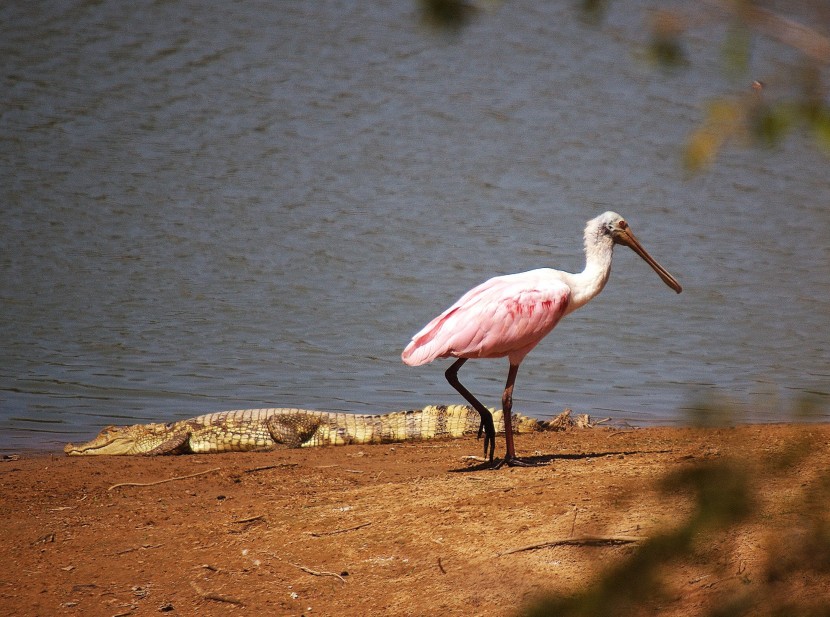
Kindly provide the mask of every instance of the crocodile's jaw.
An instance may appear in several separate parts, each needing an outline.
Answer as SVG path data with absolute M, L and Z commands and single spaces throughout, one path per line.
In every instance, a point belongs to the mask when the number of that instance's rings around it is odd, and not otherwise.
M 64 448 L 65 453 L 70 456 L 91 455 L 133 455 L 147 453 L 164 440 L 161 434 L 169 428 L 164 424 L 149 424 L 117 427 L 113 426 L 105 427 L 93 440 L 77 445 L 69 443 Z M 158 439 L 154 438 L 155 434 L 159 434 Z

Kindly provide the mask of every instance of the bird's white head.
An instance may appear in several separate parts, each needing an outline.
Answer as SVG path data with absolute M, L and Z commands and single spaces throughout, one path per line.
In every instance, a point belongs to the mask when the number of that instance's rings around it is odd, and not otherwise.
M 610 240 L 613 243 L 613 234 L 628 227 L 626 222 L 620 214 L 612 211 L 606 211 L 588 222 L 585 230 L 586 240 L 592 240 L 598 243 L 606 243 Z
M 682 287 L 676 279 L 655 260 L 649 254 L 637 240 L 625 219 L 616 212 L 608 211 L 588 222 L 586 229 L 586 244 L 592 241 L 597 244 L 603 244 L 607 243 L 624 245 L 632 249 L 645 261 L 650 265 L 666 284 L 678 293 L 682 292 Z

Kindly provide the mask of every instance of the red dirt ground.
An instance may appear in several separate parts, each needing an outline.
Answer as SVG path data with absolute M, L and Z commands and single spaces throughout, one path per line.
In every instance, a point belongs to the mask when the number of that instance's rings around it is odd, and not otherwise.
M 512 549 L 585 535 L 650 537 L 682 528 L 699 509 L 694 490 L 668 486 L 661 478 L 714 465 L 726 478 L 735 469 L 737 486 L 712 499 L 716 508 L 732 492 L 746 492 L 749 510 L 731 524 L 705 522 L 696 529 L 686 553 L 663 560 L 654 583 L 661 593 L 643 595 L 643 614 L 698 615 L 735 601 L 760 603 L 752 614 L 764 614 L 787 602 L 827 610 L 830 594 L 830 520 L 827 506 L 830 489 L 830 425 L 796 424 L 714 429 L 653 428 L 619 431 L 599 428 L 517 436 L 517 451 L 545 464 L 538 467 L 472 471 L 464 455 L 479 454 L 481 443 L 472 438 L 438 442 L 147 458 L 38 455 L 0 463 L 0 504 L 4 525 L 0 556 L 5 565 L 0 576 L 0 614 L 7 615 L 428 615 L 516 616 L 540 595 L 604 588 L 597 578 L 607 569 L 634 564 L 643 542 L 555 545 L 505 554 Z M 147 486 L 115 485 L 172 480 Z M 648 573 L 631 571 L 632 581 Z

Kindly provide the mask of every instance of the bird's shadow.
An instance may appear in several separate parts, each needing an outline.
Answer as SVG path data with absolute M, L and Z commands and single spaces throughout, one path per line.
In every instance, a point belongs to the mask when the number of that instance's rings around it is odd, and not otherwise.
M 638 454 L 664 454 L 671 453 L 672 450 L 626 450 L 622 451 L 613 451 L 543 455 L 524 457 L 520 457 L 520 461 L 530 468 L 546 467 L 556 460 L 576 460 L 607 457 L 612 456 L 626 456 Z M 461 468 L 447 470 L 451 473 L 463 473 L 499 469 L 500 459 L 495 459 L 493 462 L 485 461 L 479 464 Z

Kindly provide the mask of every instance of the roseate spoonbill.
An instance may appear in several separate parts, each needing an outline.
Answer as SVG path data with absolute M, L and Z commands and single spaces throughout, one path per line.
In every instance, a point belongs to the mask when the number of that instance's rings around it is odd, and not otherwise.
M 617 213 L 608 211 L 587 222 L 584 234 L 586 261 L 585 270 L 576 274 L 545 268 L 509 275 L 494 277 L 464 294 L 458 301 L 430 322 L 414 336 L 402 353 L 403 362 L 414 367 L 439 358 L 458 358 L 445 372 L 446 379 L 481 415 L 480 435 L 485 430 L 484 451 L 492 464 L 495 444 L 495 430 L 491 414 L 458 380 L 458 371 L 469 358 L 509 358 L 509 371 L 502 399 L 505 429 L 506 457 L 498 466 L 522 464 L 515 454 L 511 419 L 512 397 L 515 379 L 522 360 L 557 324 L 561 318 L 586 304 L 602 290 L 609 278 L 614 244 L 621 244 L 632 249 L 653 268 L 663 281 L 678 294 L 683 289 L 674 277 L 651 257 L 634 236 L 626 221 Z

